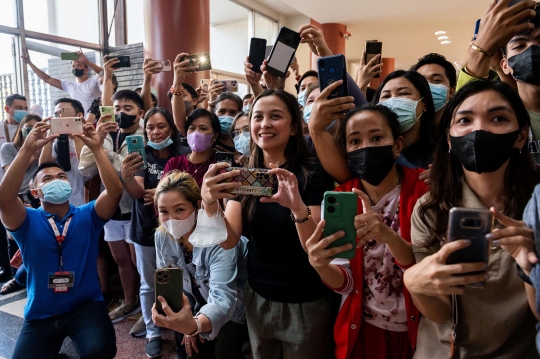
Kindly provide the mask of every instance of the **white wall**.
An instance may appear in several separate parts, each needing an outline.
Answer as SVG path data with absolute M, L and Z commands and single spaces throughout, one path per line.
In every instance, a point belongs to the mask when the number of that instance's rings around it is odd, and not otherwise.
M 210 54 L 212 66 L 215 69 L 241 74 L 245 73 L 243 64 L 247 55 L 249 54 L 248 23 L 247 18 L 244 20 L 223 24 L 210 27 Z

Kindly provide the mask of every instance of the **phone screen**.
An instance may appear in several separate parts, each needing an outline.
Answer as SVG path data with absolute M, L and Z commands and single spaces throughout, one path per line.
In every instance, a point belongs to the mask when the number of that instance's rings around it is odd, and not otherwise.
M 289 46 L 288 46 L 281 42 L 277 42 L 268 65 L 275 69 L 284 73 L 286 72 L 291 58 L 295 51 L 295 49 Z

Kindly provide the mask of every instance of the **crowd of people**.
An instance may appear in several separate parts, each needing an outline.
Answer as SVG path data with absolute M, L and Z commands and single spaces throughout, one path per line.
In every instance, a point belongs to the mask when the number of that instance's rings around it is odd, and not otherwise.
M 151 86 L 152 76 L 160 71 L 154 59 L 144 59 L 144 83 L 137 89 L 119 91 L 113 68 L 119 59 L 104 57 L 103 69 L 82 55 L 71 64 L 75 81 L 56 80 L 33 66 L 27 51 L 21 57 L 47 84 L 66 90 L 71 97 L 56 99 L 53 118 L 28 113 L 27 98 L 16 94 L 7 97 L 4 126 L 0 126 L 1 159 L 0 218 L 5 228 L 0 239 L 1 278 L 10 280 L 1 289 L 3 295 L 26 286 L 28 295 L 24 321 L 12 358 L 56 358 L 64 339 L 70 336 L 81 358 L 112 358 L 117 354 L 114 324 L 140 312 L 130 335 L 147 338 L 140 351 L 153 359 L 164 355 L 160 327 L 174 330 L 178 358 L 350 359 L 473 358 L 540 358 L 540 338 L 535 327 L 540 320 L 540 177 L 540 5 L 528 0 L 509 6 L 510 0 L 493 2 L 482 17 L 478 38 L 469 44 L 466 63 L 459 71 L 440 54 L 425 54 L 409 69 L 392 71 L 375 90 L 368 85 L 382 71 L 378 56 L 365 64 L 363 55 L 358 73 L 346 76 L 350 95 L 336 98 L 330 96 L 344 81 L 320 87 L 317 70 L 300 74 L 295 63 L 297 94 L 285 92 L 285 79 L 268 73 L 266 60 L 258 72 L 246 57 L 244 73 L 252 94 L 241 98 L 216 81 L 206 89 L 186 82 L 186 75 L 199 67 L 180 53 L 172 63 L 175 76 L 167 99 L 158 99 Z M 479 245 L 490 254 L 485 261 L 448 262 L 449 258 L 476 244 L 479 238 L 450 238 L 450 212 L 454 208 L 488 211 L 495 224 Z M 327 191 L 354 193 L 358 209 L 350 226 L 355 233 L 326 233 L 321 203 Z M 276 178 L 271 196 L 234 195 L 241 168 L 263 169 Z M 310 24 L 298 28 L 302 44 L 321 57 L 333 55 L 320 29 Z M 175 297 L 156 296 L 156 269 L 182 269 Z M 113 310 L 106 255 L 108 247 L 117 267 L 124 297 Z M 60 117 L 83 117 L 83 132 L 60 136 L 51 132 L 51 122 Z M 128 151 L 127 139 L 139 135 L 144 138 L 144 154 Z M 356 237 L 356 243 L 334 244 L 349 234 Z M 100 106 L 114 106 L 114 115 L 100 113 Z M 219 152 L 229 153 L 233 163 L 219 160 Z M 172 112 L 158 105 L 170 101 Z M 89 78 L 90 68 L 98 75 Z

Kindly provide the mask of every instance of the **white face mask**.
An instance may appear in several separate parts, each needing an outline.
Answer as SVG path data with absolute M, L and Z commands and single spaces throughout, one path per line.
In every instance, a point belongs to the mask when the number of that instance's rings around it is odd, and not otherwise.
M 224 219 L 218 210 L 213 217 L 208 217 L 204 209 L 200 209 L 198 215 L 197 226 L 189 238 L 189 242 L 195 247 L 211 247 L 219 244 L 223 242 L 227 239 L 227 228 Z
M 191 215 L 186 219 L 182 220 L 172 219 L 162 222 L 163 227 L 165 228 L 168 233 L 172 235 L 175 240 L 180 238 L 192 230 L 195 223 L 195 211 L 193 211 Z

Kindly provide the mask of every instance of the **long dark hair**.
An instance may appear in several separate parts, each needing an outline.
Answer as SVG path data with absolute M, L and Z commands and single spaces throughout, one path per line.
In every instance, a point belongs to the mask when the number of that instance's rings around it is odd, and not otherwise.
M 273 96 L 284 102 L 291 116 L 291 124 L 295 134 L 290 136 L 284 154 L 286 161 L 282 168 L 292 172 L 300 167 L 304 177 L 303 185 L 305 190 L 308 179 L 311 174 L 305 165 L 316 162 L 315 158 L 310 153 L 303 135 L 303 130 L 302 126 L 303 118 L 298 105 L 296 97 L 286 91 L 280 90 L 266 90 L 255 99 L 249 114 L 250 120 L 253 115 L 253 110 L 258 100 L 265 97 Z M 256 145 L 255 141 L 251 140 L 250 147 L 250 156 L 248 168 L 264 168 L 264 158 L 262 149 Z M 244 196 L 241 202 L 244 216 L 250 223 L 254 215 L 257 198 L 253 196 Z
M 24 127 L 25 124 L 29 121 L 35 120 L 37 122 L 42 122 L 42 118 L 40 116 L 33 114 L 27 114 L 21 121 L 14 136 L 13 142 L 12 142 L 17 151 L 21 148 L 24 143 L 25 139 L 23 136 L 22 131 Z
M 410 81 L 414 87 L 418 90 L 423 100 L 425 111 L 420 118 L 420 134 L 419 138 L 414 144 L 410 144 L 402 150 L 402 155 L 410 162 L 420 165 L 423 168 L 427 168 L 431 161 L 434 147 L 438 141 L 436 133 L 435 116 L 435 110 L 432 96 L 428 82 L 422 75 L 414 71 L 397 70 L 389 74 L 383 81 L 377 90 L 373 98 L 372 104 L 378 104 L 379 102 L 382 90 L 388 81 L 401 77 L 403 77 Z
M 148 141 L 146 130 L 147 123 L 152 116 L 158 113 L 163 115 L 171 129 L 171 138 L 173 142 L 171 154 L 177 154 L 177 150 L 181 145 L 179 137 L 179 132 L 175 125 L 173 117 L 170 112 L 166 109 L 161 107 L 154 107 L 147 111 L 144 117 L 144 128 L 143 135 L 146 144 Z
M 420 245 L 427 247 L 444 243 L 448 225 L 449 210 L 453 207 L 462 206 L 463 202 L 462 196 L 464 175 L 462 165 L 454 155 L 449 152 L 449 146 L 447 140 L 441 140 L 435 150 L 433 166 L 431 170 L 430 193 L 428 200 L 419 207 L 419 214 L 425 226 L 433 232 L 432 238 L 427 242 Z M 538 179 L 534 172 L 529 152 L 526 147 L 523 151 L 514 150 L 504 176 L 504 188 L 503 192 L 504 204 L 504 214 L 512 218 L 521 219 L 525 207 L 531 196 Z M 494 82 L 482 80 L 472 82 L 461 88 L 449 102 L 444 111 L 441 121 L 441 129 L 446 138 L 448 134 L 454 111 L 466 99 L 476 94 L 487 91 L 495 91 L 509 102 L 517 118 L 520 129 L 530 124 L 530 119 L 527 111 L 517 92 L 508 85 L 502 82 Z M 429 214 L 431 220 L 427 220 Z

